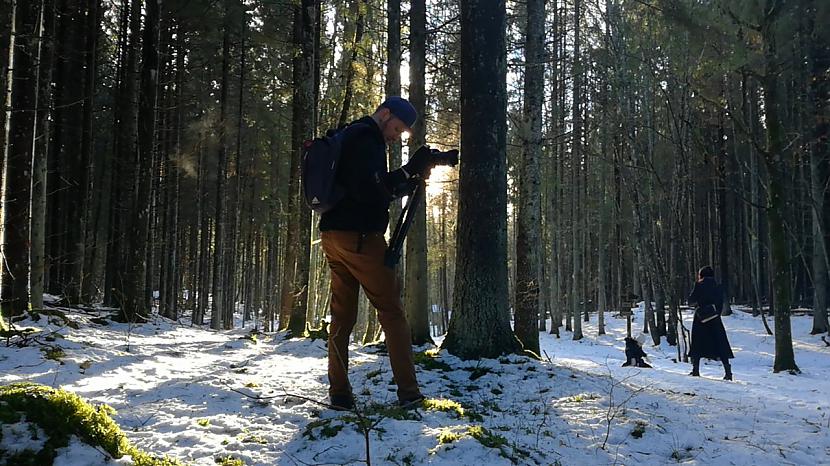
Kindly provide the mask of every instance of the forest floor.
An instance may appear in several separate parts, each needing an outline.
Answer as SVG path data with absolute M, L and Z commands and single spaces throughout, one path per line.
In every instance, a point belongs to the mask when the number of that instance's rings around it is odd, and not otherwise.
M 62 337 L 21 348 L 0 343 L 0 385 L 25 380 L 68 389 L 95 403 L 105 403 L 118 410 L 114 417 L 134 444 L 148 452 L 168 455 L 191 465 L 215 465 L 218 458 L 234 457 L 249 465 L 329 465 L 366 464 L 367 457 L 374 465 L 476 465 L 733 464 L 737 465 L 830 464 L 830 348 L 817 336 L 810 336 L 811 316 L 793 316 L 792 322 L 796 360 L 802 372 L 773 374 L 774 337 L 766 335 L 760 319 L 741 311 L 723 319 L 735 354 L 733 383 L 722 380 L 722 366 L 716 362 L 703 363 L 700 378 L 689 377 L 690 364 L 676 362 L 676 347 L 644 345 L 654 369 L 622 367 L 626 320 L 606 315 L 606 335 L 597 336 L 595 315 L 583 326 L 585 338 L 576 342 L 564 330 L 561 338 L 542 332 L 543 362 L 519 356 L 464 362 L 444 352 L 418 354 L 418 377 L 429 404 L 409 412 L 394 409 L 395 389 L 382 346 L 353 347 L 350 372 L 359 413 L 336 412 L 321 405 L 327 398 L 325 345 L 322 340 L 286 339 L 284 334 L 261 334 L 251 339 L 249 328 L 217 332 L 159 318 L 144 325 L 130 326 L 97 319 L 107 311 L 66 311 L 78 330 L 54 320 L 25 321 L 20 324 L 59 333 Z M 63 466 L 99 466 L 117 464 L 98 451 L 73 441 L 54 462 Z M 47 360 L 43 344 L 61 348 L 64 354 Z M 642 312 L 635 312 L 634 328 L 642 328 Z M 17 448 L 6 434 L 0 448 Z

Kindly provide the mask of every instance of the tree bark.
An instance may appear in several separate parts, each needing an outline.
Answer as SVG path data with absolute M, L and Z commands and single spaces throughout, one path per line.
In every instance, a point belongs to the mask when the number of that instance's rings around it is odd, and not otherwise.
M 296 222 L 295 226 L 289 228 L 288 244 L 291 250 L 286 256 L 286 279 L 284 283 L 281 316 L 288 316 L 289 320 L 285 326 L 281 321 L 280 326 L 288 329 L 291 335 L 300 337 L 305 331 L 308 298 L 311 218 L 310 211 L 301 201 L 300 192 L 301 186 L 300 182 L 303 142 L 311 138 L 313 133 L 315 112 L 308 109 L 315 109 L 314 94 L 314 59 L 315 53 L 313 32 L 316 9 L 320 7 L 320 0 L 301 0 L 300 6 L 295 9 L 294 24 L 294 43 L 299 52 L 294 61 L 294 91 L 292 105 L 292 165 L 290 184 L 289 210 Z
M 830 156 L 830 145 L 827 140 L 830 136 L 830 81 L 830 45 L 824 40 L 820 40 L 821 31 L 816 30 L 815 20 L 816 2 L 810 1 L 811 11 L 805 12 L 809 31 L 813 37 L 807 51 L 810 66 L 809 77 L 808 102 L 813 119 L 813 133 L 810 145 L 811 150 L 810 154 L 813 236 L 813 257 L 812 262 L 814 297 L 812 334 L 826 333 L 830 331 L 828 320 L 828 288 L 830 281 L 828 274 L 828 255 L 826 237 L 827 218 L 824 214 L 826 206 L 827 186 L 830 181 L 828 170 L 828 160 Z
M 134 0 L 129 6 L 125 5 L 122 18 L 123 25 L 122 32 L 125 37 L 123 45 L 123 65 L 120 70 L 121 80 L 116 100 L 115 139 L 118 157 L 114 164 L 115 177 L 119 182 L 113 184 L 112 196 L 114 201 L 110 218 L 111 238 L 107 253 L 107 283 L 106 290 L 108 297 L 105 302 L 123 309 L 125 304 L 125 295 L 128 284 L 128 269 L 130 263 L 128 219 L 132 212 L 136 182 L 136 147 L 137 139 L 136 96 L 138 47 L 141 33 L 140 22 L 141 0 Z M 126 314 L 121 316 L 127 318 Z
M 718 160 L 719 170 L 717 182 L 718 186 L 718 204 L 719 250 L 721 285 L 723 292 L 722 315 L 728 316 L 732 314 L 731 303 L 732 291 L 730 285 L 730 264 L 732 260 L 729 253 L 727 212 L 729 211 L 727 179 L 728 157 L 726 142 L 725 120 L 724 109 L 718 112 Z
M 351 9 L 356 14 L 355 23 L 355 33 L 347 52 L 346 74 L 344 84 L 344 95 L 337 127 L 342 127 L 350 121 L 349 117 L 350 113 L 351 103 L 354 93 L 354 84 L 356 73 L 355 64 L 358 58 L 360 45 L 363 39 L 365 27 L 366 8 L 368 7 L 365 0 L 351 0 Z
M 415 216 L 406 240 L 405 250 L 405 288 L 404 292 L 406 312 L 411 329 L 413 346 L 432 342 L 429 327 L 430 306 L 428 284 L 427 261 L 426 198 L 423 206 L 415 206 Z M 426 75 L 426 0 L 412 0 L 410 12 L 410 72 L 409 99 L 418 113 L 419 117 L 412 129 L 409 141 L 409 154 L 414 153 L 418 148 L 426 143 L 425 137 L 427 128 L 425 83 Z
M 582 294 L 583 269 L 582 258 L 583 251 L 582 234 L 581 198 L 582 194 L 580 169 L 582 160 L 582 117 L 581 111 L 582 91 L 582 70 L 580 60 L 582 4 L 581 0 L 574 0 L 574 13 L 573 76 L 573 118 L 571 182 L 572 196 L 571 214 L 572 242 L 572 257 L 573 261 L 571 291 L 572 296 L 571 307 L 573 330 L 573 340 L 583 339 L 581 315 L 584 298 Z
M 449 331 L 441 347 L 464 359 L 492 357 L 521 350 L 521 344 L 511 331 L 508 303 L 507 251 L 506 102 L 506 55 L 505 44 L 506 10 L 504 0 L 496 1 L 466 0 L 461 2 L 461 117 L 462 121 L 461 144 L 462 159 L 459 172 L 459 207 L 457 233 L 457 253 L 453 308 Z M 481 228 L 481 219 L 487 219 L 489 228 Z
M 30 296 L 32 308 L 39 309 L 43 307 L 44 282 L 46 269 L 45 247 L 46 243 L 46 192 L 50 123 L 49 119 L 52 108 L 52 71 L 54 60 L 55 7 L 54 0 L 44 0 L 42 4 L 40 32 L 40 47 L 38 61 L 37 108 L 35 120 L 35 142 L 32 175 L 31 228 L 31 247 Z
M 769 177 L 767 201 L 767 219 L 770 238 L 774 303 L 775 353 L 773 369 L 775 373 L 782 371 L 801 372 L 795 362 L 792 341 L 790 315 L 791 302 L 790 259 L 786 237 L 784 216 L 786 211 L 785 168 L 784 130 L 780 114 L 781 104 L 779 86 L 778 52 L 775 38 L 776 32 L 776 16 L 780 14 L 781 0 L 767 0 L 765 11 L 768 12 L 762 23 L 761 33 L 763 41 L 766 72 L 761 84 L 764 90 L 765 116 L 767 143 L 764 159 Z
M 128 265 L 124 305 L 121 311 L 123 319 L 130 321 L 146 319 L 149 315 L 151 308 L 146 291 L 148 239 L 151 211 L 150 207 L 153 172 L 153 161 L 155 145 L 156 98 L 157 94 L 158 68 L 159 6 L 158 0 L 148 0 L 145 6 L 146 10 L 145 26 L 142 35 L 142 61 L 140 75 L 138 118 L 138 161 L 136 177 L 136 196 L 130 216 Z
M 523 159 L 520 167 L 516 256 L 515 314 L 514 321 L 515 333 L 525 348 L 539 355 L 539 316 L 541 308 L 540 293 L 542 246 L 541 242 L 540 161 L 542 149 L 541 133 L 542 129 L 542 109 L 544 86 L 544 39 L 543 35 L 545 14 L 544 0 L 528 0 L 525 51 L 524 103 L 522 127 Z
M 222 50 L 220 105 L 219 119 L 217 123 L 218 143 L 217 175 L 215 205 L 213 248 L 214 263 L 211 287 L 212 291 L 211 318 L 211 328 L 215 330 L 226 328 L 226 315 L 228 311 L 225 300 L 226 286 L 225 268 L 227 256 L 226 225 L 226 207 L 227 159 L 228 145 L 227 141 L 228 125 L 228 106 L 230 79 L 229 75 L 230 59 L 230 0 L 224 0 L 224 12 Z
M 4 51 L 8 51 L 10 46 L 12 34 L 11 35 L 13 4 L 13 0 L 0 0 L 0 50 Z M 0 54 L 0 102 L 7 103 L 9 54 L 4 52 Z M 6 137 L 7 111 L 0 111 L 0 148 L 6 148 Z M 5 162 L 5 150 L 0 150 L 0 180 L 4 178 Z M 0 326 L 2 326 L 2 319 L 0 319 Z
M 387 61 L 385 90 L 386 96 L 401 95 L 401 63 L 402 59 L 401 36 L 401 0 L 387 0 L 386 4 L 387 10 Z M 391 171 L 402 165 L 402 144 L 400 139 L 388 144 L 388 166 Z M 390 236 L 395 224 L 401 213 L 402 209 L 400 201 L 396 200 L 391 203 L 389 210 L 390 226 Z M 365 343 L 369 343 L 374 336 L 369 330 L 374 330 L 379 326 L 376 312 L 370 312 L 367 318 L 367 328 Z M 395 270 L 399 283 L 403 283 L 404 273 L 404 267 L 396 267 Z
M 0 315 L 7 317 L 22 315 L 29 307 L 28 287 L 30 260 L 30 227 L 29 223 L 32 167 L 38 80 L 37 58 L 39 48 L 38 29 L 40 2 L 18 2 L 15 10 L 14 21 L 15 36 L 14 40 L 11 94 L 11 115 L 8 122 L 7 154 L 3 197 L 4 203 L 2 211 L 3 229 L 3 244 L 2 285 L 0 289 Z

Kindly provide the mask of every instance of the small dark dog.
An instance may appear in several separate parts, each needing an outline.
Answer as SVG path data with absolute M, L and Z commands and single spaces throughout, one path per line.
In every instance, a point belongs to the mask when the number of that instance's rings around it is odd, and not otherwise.
M 643 368 L 651 368 L 651 366 L 642 359 L 647 356 L 639 342 L 631 337 L 625 337 L 625 352 L 626 360 L 622 365 L 622 367 L 633 366 Z

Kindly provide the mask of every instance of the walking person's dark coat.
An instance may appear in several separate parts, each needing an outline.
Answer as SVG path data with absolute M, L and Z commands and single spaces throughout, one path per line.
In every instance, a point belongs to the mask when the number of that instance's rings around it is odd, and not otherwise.
M 688 299 L 689 304 L 696 305 L 692 329 L 692 340 L 689 355 L 693 360 L 702 358 L 717 359 L 725 361 L 734 357 L 721 317 L 723 294 L 722 288 L 713 277 L 702 277 L 702 279 L 696 282 L 693 290 Z

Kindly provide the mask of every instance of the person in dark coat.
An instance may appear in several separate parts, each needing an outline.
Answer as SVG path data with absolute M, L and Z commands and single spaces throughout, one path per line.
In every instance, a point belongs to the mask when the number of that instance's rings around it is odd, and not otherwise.
M 734 357 L 721 317 L 723 298 L 723 290 L 714 278 L 714 272 L 711 266 L 706 266 L 700 269 L 697 281 L 688 299 L 689 305 L 696 305 L 692 329 L 692 340 L 689 355 L 692 359 L 693 369 L 690 375 L 699 376 L 700 358 L 718 359 L 722 362 L 725 371 L 724 380 L 732 380 L 732 372 L 729 360 Z

